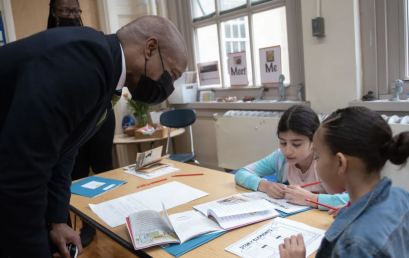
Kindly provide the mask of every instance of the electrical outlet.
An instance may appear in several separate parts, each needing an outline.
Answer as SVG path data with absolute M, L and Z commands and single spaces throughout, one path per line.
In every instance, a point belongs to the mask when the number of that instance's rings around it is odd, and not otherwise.
M 315 36 L 320 37 L 325 36 L 325 29 L 324 22 L 324 18 L 320 17 L 316 17 L 318 18 L 312 19 L 312 30 L 313 36 Z

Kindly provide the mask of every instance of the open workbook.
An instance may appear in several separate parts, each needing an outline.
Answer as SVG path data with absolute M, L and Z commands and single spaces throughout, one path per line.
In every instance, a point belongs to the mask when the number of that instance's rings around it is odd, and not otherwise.
M 174 243 L 183 243 L 198 236 L 212 232 L 224 231 L 218 224 L 204 216 L 199 212 L 193 210 L 181 213 L 173 214 L 169 216 L 163 205 L 163 215 L 161 216 L 158 212 L 151 210 L 146 210 L 131 214 L 130 216 L 126 218 L 126 224 L 132 240 L 133 245 L 136 250 L 147 248 L 153 246 Z
M 254 199 L 248 198 L 242 194 L 238 194 L 196 206 L 193 207 L 206 216 L 218 222 L 218 223 L 223 229 L 228 230 L 240 227 L 258 222 L 280 216 L 280 215 L 272 204 L 266 200 L 260 198 L 256 200 Z

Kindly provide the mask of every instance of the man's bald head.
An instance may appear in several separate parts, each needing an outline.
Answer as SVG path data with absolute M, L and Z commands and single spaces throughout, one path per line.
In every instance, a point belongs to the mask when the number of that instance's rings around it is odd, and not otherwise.
M 158 80 L 163 71 L 159 58 L 161 56 L 166 70 L 171 74 L 173 81 L 179 78 L 185 70 L 187 66 L 187 49 L 184 40 L 174 25 L 168 20 L 162 17 L 149 15 L 141 17 L 122 27 L 117 33 L 117 35 L 124 50 L 127 69 L 127 75 L 126 86 L 131 89 L 138 80 L 137 77 L 145 73 L 144 68 L 145 60 L 147 63 L 146 75 L 154 80 Z

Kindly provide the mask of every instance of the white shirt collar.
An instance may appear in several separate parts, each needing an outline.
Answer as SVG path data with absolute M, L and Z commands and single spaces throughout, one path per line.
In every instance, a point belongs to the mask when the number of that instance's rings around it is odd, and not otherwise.
M 118 84 L 116 88 L 117 91 L 122 89 L 124 86 L 124 85 L 126 78 L 126 69 L 124 54 L 121 44 L 119 43 L 120 45 L 122 57 L 122 71 Z

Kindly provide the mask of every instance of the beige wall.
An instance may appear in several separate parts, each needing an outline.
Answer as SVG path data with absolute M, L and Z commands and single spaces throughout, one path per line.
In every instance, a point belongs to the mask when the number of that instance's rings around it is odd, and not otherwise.
M 47 22 L 49 13 L 49 0 L 11 0 L 12 9 L 15 27 L 16 35 L 17 40 L 30 36 L 41 31 L 46 30 L 47 26 Z M 100 30 L 99 17 L 98 18 L 97 0 L 80 0 L 80 5 L 83 12 L 82 17 L 84 25 Z
M 302 20 L 305 74 L 306 94 L 306 100 L 311 101 L 311 105 L 314 110 L 319 113 L 329 113 L 339 108 L 347 107 L 349 101 L 355 100 L 360 97 L 359 81 L 357 81 L 357 72 L 355 40 L 354 0 L 343 1 L 323 0 L 321 2 L 322 17 L 325 19 L 325 28 L 326 36 L 322 38 L 312 37 L 311 19 L 315 18 L 316 14 L 316 0 L 302 0 Z

